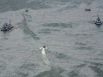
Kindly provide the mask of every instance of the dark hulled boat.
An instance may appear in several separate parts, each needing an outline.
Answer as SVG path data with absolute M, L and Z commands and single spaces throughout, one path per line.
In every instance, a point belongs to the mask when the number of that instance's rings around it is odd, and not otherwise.
M 95 25 L 99 27 L 103 24 L 100 18 L 98 17 L 95 22 Z
M 11 24 L 5 23 L 4 23 L 1 29 L 1 31 L 5 33 L 10 31 L 14 28 Z

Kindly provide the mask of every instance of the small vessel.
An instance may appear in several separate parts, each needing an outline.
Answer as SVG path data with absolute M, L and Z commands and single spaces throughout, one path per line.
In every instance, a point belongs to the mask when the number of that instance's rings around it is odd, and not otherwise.
M 27 10 L 26 8 L 25 12 L 29 12 L 28 8 Z
M 1 29 L 1 31 L 5 33 L 10 31 L 14 28 L 11 24 L 7 23 L 4 23 Z
M 98 17 L 95 22 L 95 25 L 99 27 L 103 24 L 100 18 L 101 17 Z
M 86 8 L 85 11 L 91 11 L 91 9 L 90 8 Z

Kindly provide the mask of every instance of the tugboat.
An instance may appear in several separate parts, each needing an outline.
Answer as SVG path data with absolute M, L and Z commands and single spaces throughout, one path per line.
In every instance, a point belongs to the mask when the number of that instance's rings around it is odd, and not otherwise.
M 11 24 L 7 23 L 4 23 L 1 29 L 1 31 L 5 33 L 10 31 L 14 28 Z
M 99 27 L 103 24 L 100 18 L 101 17 L 98 17 L 95 22 L 95 24 L 98 28 Z

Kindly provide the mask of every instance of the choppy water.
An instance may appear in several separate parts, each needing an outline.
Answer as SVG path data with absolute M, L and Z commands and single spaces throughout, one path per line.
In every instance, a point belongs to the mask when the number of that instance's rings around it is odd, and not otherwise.
M 56 1 L 45 0 L 44 3 L 42 0 L 38 0 L 36 4 L 36 0 L 32 1 L 34 0 L 26 1 L 27 0 L 18 1 L 19 4 L 20 2 L 20 7 L 18 4 L 17 6 L 14 4 L 16 0 L 13 0 L 14 2 L 7 0 L 2 0 L 2 2 L 0 6 L 2 9 L 2 13 L 0 13 L 0 25 L 1 27 L 4 22 L 11 20 L 11 22 L 15 27 L 15 29 L 10 32 L 4 35 L 1 31 L 0 34 L 0 77 L 103 77 L 103 40 L 102 42 L 103 34 L 103 28 L 102 26 L 99 28 L 94 25 L 95 24 L 89 23 L 97 17 L 94 17 L 98 14 L 98 6 L 101 7 L 101 5 L 99 5 L 100 1 L 97 4 L 96 0 L 93 4 L 92 1 L 94 0 L 90 0 L 91 5 L 90 5 L 93 10 L 90 12 L 85 12 L 84 10 L 86 6 L 84 3 L 88 4 L 88 1 L 83 3 L 82 2 L 78 0 L 78 1 L 73 0 L 74 4 L 77 7 L 71 7 L 71 5 L 69 9 L 70 0 L 59 0 L 61 1 L 55 0 Z M 26 4 L 25 2 L 29 3 L 34 2 L 35 5 L 33 7 L 35 6 L 35 9 L 30 9 L 29 7 L 29 12 L 25 13 L 23 8 L 27 7 L 23 5 Z M 48 56 L 44 59 L 39 48 L 44 45 L 45 45 L 49 48 L 46 52 Z M 99 8 L 100 12 L 99 13 L 102 20 L 102 16 L 103 10 Z M 49 60 L 50 64 L 46 64 L 45 61 L 46 59 Z M 9 1 L 9 5 L 5 5 L 6 1 L 7 3 Z M 44 5 L 45 1 L 48 4 Z M 7 9 L 6 12 L 3 12 L 6 9 Z M 2 7 L 6 7 L 8 8 L 2 8 Z M 43 2 L 43 3 L 39 3 L 39 2 Z M 24 3 L 22 6 L 23 1 Z M 12 9 L 13 11 L 9 10 Z M 32 5 L 30 7 L 32 8 Z

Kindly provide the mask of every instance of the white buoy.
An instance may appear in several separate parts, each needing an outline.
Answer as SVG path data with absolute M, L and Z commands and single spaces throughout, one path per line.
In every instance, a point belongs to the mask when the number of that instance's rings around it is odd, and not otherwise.
M 44 46 L 39 49 L 41 49 L 41 53 L 43 58 L 42 58 L 44 63 L 47 65 L 50 65 L 50 63 L 47 57 L 46 52 L 47 48 L 48 47 Z

